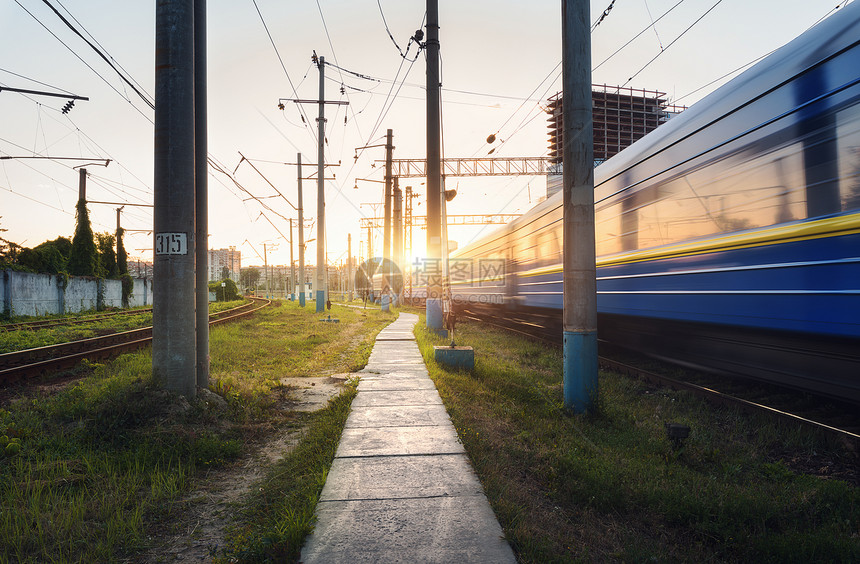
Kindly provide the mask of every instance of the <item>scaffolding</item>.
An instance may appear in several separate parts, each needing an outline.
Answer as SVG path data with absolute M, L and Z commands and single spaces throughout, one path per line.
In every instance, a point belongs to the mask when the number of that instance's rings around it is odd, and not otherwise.
M 665 92 L 604 85 L 592 85 L 594 157 L 595 164 L 599 164 L 610 158 L 672 117 L 687 107 L 668 104 Z M 550 160 L 558 166 L 562 161 L 563 133 L 562 94 L 559 93 L 549 99 L 548 109 Z

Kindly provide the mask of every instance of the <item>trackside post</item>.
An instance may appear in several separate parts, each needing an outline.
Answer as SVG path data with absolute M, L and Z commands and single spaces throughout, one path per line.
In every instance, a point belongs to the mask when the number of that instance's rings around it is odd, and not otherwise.
M 563 392 L 565 409 L 582 412 L 590 410 L 597 398 L 598 386 L 596 290 L 594 216 L 593 132 L 592 115 L 591 75 L 590 12 L 588 0 L 562 0 L 563 116 L 563 273 L 564 295 L 563 324 Z

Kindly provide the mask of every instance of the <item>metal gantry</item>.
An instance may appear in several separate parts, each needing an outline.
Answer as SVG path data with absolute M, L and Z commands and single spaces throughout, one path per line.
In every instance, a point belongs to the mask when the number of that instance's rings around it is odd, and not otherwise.
M 550 157 L 487 157 L 483 158 L 448 158 L 442 159 L 442 177 L 508 176 L 529 175 L 546 175 L 553 163 Z M 392 159 L 392 176 L 403 178 L 427 177 L 427 167 L 425 159 Z
M 480 225 L 505 224 L 519 217 L 521 214 L 466 214 L 464 215 L 447 215 L 448 225 Z M 380 217 L 366 217 L 360 219 L 360 223 L 361 229 L 378 229 L 383 227 L 384 218 Z M 411 226 L 423 229 L 427 229 L 427 217 L 424 215 L 419 216 L 411 215 Z

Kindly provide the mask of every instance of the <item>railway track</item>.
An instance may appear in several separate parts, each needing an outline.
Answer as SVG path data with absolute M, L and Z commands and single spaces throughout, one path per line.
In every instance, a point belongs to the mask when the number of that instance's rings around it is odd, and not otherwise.
M 103 360 L 125 352 L 139 349 L 151 343 L 152 337 L 152 326 L 143 328 L 60 344 L 0 354 L 0 385 L 12 383 L 53 371 L 71 369 L 84 359 L 95 360 Z M 211 314 L 209 322 L 210 326 L 242 318 L 247 316 L 270 304 L 270 300 L 254 299 L 250 303 L 228 310 Z
M 745 392 L 731 393 L 717 390 L 710 386 L 701 385 L 662 374 L 656 371 L 642 369 L 634 364 L 605 356 L 599 356 L 599 366 L 606 370 L 643 380 L 656 385 L 685 390 L 705 398 L 714 403 L 735 407 L 747 412 L 763 414 L 796 424 L 810 427 L 845 444 L 855 452 L 860 452 L 860 422 L 856 415 L 856 408 L 852 409 L 848 406 L 835 415 L 807 414 L 799 414 L 782 407 L 775 407 L 766 399 L 754 401 L 740 396 Z M 500 323 L 495 319 L 469 312 L 459 317 L 476 321 L 552 345 L 561 345 L 560 332 L 551 332 L 543 327 L 532 323 L 523 324 L 515 320 L 505 323 Z M 735 384 L 741 388 L 751 388 L 747 383 Z M 794 391 L 788 391 L 789 396 Z
M 152 312 L 152 308 L 141 308 L 143 309 L 126 310 L 114 312 L 89 315 L 82 316 L 74 318 L 40 320 L 34 321 L 4 324 L 0 325 L 0 331 L 34 330 L 69 325 L 76 325 L 109 319 L 114 317 L 132 315 Z

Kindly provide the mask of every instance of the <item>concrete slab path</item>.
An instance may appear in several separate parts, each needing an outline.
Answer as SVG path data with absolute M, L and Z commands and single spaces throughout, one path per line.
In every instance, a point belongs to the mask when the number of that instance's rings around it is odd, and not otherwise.
M 516 563 L 513 552 L 502 536 L 502 530 L 491 508 L 425 366 L 412 332 L 419 316 L 401 313 L 397 320 L 380 332 L 366 368 L 361 372 L 359 386 L 333 463 L 316 509 L 318 520 L 302 551 L 301 562 L 306 564 L 360 562 L 389 563 Z

